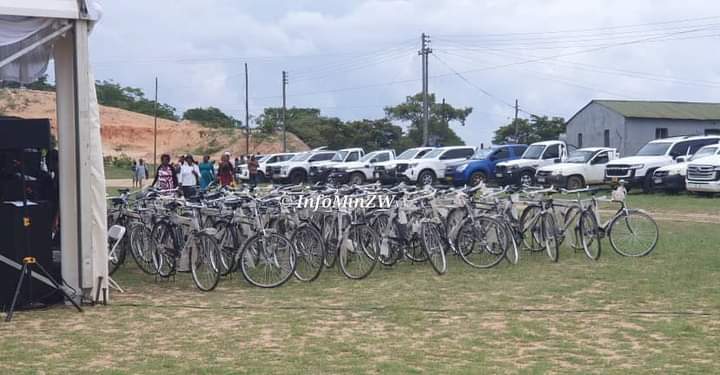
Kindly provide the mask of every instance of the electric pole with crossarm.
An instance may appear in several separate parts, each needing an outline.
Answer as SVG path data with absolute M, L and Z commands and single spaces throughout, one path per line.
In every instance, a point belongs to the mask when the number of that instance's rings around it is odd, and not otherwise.
M 428 71 L 428 56 L 433 50 L 429 48 L 430 40 L 429 34 L 421 33 L 421 50 L 417 53 L 422 56 L 422 75 L 423 107 L 423 146 L 428 146 L 429 109 L 428 78 L 429 78 Z

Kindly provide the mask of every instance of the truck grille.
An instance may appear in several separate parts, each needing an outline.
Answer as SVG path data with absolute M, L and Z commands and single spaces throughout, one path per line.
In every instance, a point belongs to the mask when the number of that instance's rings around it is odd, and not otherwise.
M 397 164 L 396 166 L 396 170 L 398 173 L 402 173 L 403 172 L 408 168 L 408 164 L 402 163 L 404 164 Z
M 506 172 L 507 168 L 506 166 L 496 166 L 496 174 L 504 174 Z
M 550 176 L 552 172 L 550 171 L 538 171 L 536 175 L 539 177 L 543 177 Z
M 281 170 L 281 167 L 272 167 L 272 174 L 280 174 Z
M 632 171 L 627 165 L 613 165 L 611 166 L 607 166 L 606 169 L 606 176 L 611 177 L 628 177 L 631 175 Z
M 709 181 L 718 180 L 718 173 L 714 170 L 714 166 L 708 165 L 690 165 L 687 172 L 688 180 Z
M 446 176 L 450 176 L 454 174 L 456 170 L 457 166 L 447 166 L 445 170 L 445 174 Z

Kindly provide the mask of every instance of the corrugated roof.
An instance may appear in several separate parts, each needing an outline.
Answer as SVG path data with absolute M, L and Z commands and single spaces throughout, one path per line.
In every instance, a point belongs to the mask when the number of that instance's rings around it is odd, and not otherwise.
M 720 103 L 681 102 L 659 101 L 638 101 L 616 100 L 593 100 L 592 102 L 602 105 L 611 109 L 626 117 L 637 118 L 671 119 L 694 120 L 720 120 Z

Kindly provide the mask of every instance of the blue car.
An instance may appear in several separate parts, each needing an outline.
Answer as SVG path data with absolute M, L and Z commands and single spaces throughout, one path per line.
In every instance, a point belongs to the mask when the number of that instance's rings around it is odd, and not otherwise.
M 508 145 L 500 145 L 478 150 L 469 160 L 461 164 L 451 165 L 447 167 L 445 172 L 446 180 L 454 185 L 459 186 L 464 185 L 475 186 L 481 182 L 485 182 L 495 177 L 495 164 L 510 160 L 519 159 L 528 146 L 519 144 L 510 144 Z

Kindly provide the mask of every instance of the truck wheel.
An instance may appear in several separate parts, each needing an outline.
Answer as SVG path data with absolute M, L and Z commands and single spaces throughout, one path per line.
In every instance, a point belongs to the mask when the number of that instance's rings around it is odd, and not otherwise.
M 289 177 L 290 183 L 293 184 L 301 184 L 305 182 L 306 176 L 304 171 L 300 170 L 294 170 L 296 171 L 292 171 Z
M 643 193 L 652 193 L 654 188 L 653 179 L 652 177 L 654 173 L 654 170 L 649 170 L 646 174 L 644 180 L 643 178 L 642 189 Z
M 487 180 L 487 176 L 482 172 L 474 172 L 470 177 L 469 181 L 471 185 L 472 186 L 476 186 L 482 182 L 484 182 Z
M 566 186 L 567 189 L 570 190 L 582 189 L 585 185 L 584 179 L 580 176 L 570 176 L 567 181 Z
M 418 178 L 417 182 L 419 186 L 422 186 L 431 185 L 435 183 L 435 177 L 436 179 L 434 172 L 433 172 L 429 170 L 426 170 L 421 172 L 418 176 Z
M 365 176 L 360 172 L 356 172 L 352 173 L 349 179 L 349 183 L 352 185 L 360 185 L 364 184 L 365 180 Z
M 533 176 L 532 172 L 528 171 L 526 171 L 521 173 L 520 178 L 520 185 L 532 185 L 533 183 Z

